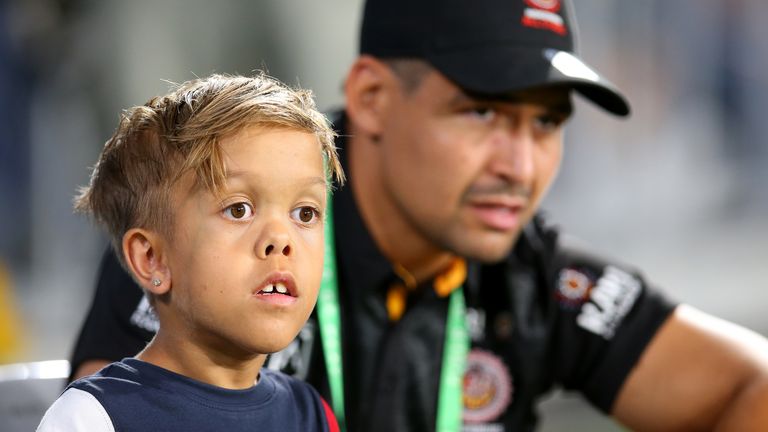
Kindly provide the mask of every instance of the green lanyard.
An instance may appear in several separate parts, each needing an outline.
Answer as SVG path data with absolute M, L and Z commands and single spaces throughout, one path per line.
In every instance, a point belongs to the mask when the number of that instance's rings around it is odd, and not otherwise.
M 437 413 L 437 422 L 436 431 L 441 432 L 456 432 L 461 431 L 463 406 L 463 379 L 470 342 L 465 322 L 466 309 L 462 286 L 452 292 L 450 298 L 445 332 L 445 336 Z
M 332 204 L 329 196 L 326 213 L 325 234 L 325 250 L 324 267 L 317 305 L 319 323 L 323 349 L 331 394 L 333 409 L 341 430 L 346 431 L 345 417 L 344 390 L 341 339 L 341 323 L 338 296 L 338 281 L 335 248 Z M 450 297 L 447 317 L 437 412 L 437 432 L 457 432 L 461 429 L 463 405 L 462 397 L 463 377 L 470 343 L 465 321 L 466 309 L 463 292 L 463 288 L 459 287 L 453 291 Z

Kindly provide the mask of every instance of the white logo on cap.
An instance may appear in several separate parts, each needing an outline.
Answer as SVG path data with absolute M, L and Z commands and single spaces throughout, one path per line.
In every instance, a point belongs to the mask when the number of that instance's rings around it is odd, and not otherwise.
M 524 26 L 533 28 L 550 30 L 562 36 L 568 33 L 563 19 L 559 14 L 561 5 L 559 0 L 524 0 L 528 6 L 523 11 L 521 22 Z
M 526 2 L 530 5 L 541 9 L 548 10 L 553 12 L 557 12 L 560 8 L 561 4 L 560 5 L 560 0 L 527 0 Z
M 570 77 L 583 79 L 595 82 L 599 80 L 599 75 L 580 60 L 568 52 L 549 49 L 545 51 L 545 56 L 550 59 L 551 64 L 560 72 L 566 76 Z

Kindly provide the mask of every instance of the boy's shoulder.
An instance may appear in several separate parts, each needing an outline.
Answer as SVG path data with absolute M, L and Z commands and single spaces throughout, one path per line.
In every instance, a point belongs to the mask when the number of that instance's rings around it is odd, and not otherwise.
M 46 412 L 38 427 L 36 432 L 56 432 L 60 431 L 77 432 L 114 432 L 115 429 L 109 415 L 103 406 L 91 393 L 75 388 L 67 388 Z
M 74 381 L 67 386 L 67 390 L 74 389 L 83 391 L 90 394 L 103 403 L 103 399 L 112 395 L 120 395 L 123 397 L 132 393 L 142 391 L 147 391 L 146 386 L 157 387 L 163 384 L 160 382 L 154 382 L 147 373 L 143 373 L 142 362 L 132 359 L 123 359 L 122 361 L 114 362 L 106 366 L 92 375 L 83 377 Z
M 215 430 L 220 427 L 230 431 L 251 430 L 256 426 L 266 430 L 325 431 L 331 415 L 319 395 L 309 384 L 277 371 L 262 369 L 258 384 L 249 389 L 239 390 L 224 389 L 200 382 L 135 359 L 125 359 L 107 366 L 95 374 L 73 382 L 46 415 L 43 423 L 58 425 L 76 405 L 79 418 L 85 413 L 89 418 L 100 417 L 105 418 L 109 428 L 98 430 L 133 430 L 175 428 L 184 425 L 185 430 Z
M 202 399 L 212 399 L 219 394 L 226 395 L 229 391 L 212 386 L 175 373 L 137 359 L 128 358 L 110 364 L 91 376 L 84 377 L 73 382 L 67 387 L 82 390 L 97 396 L 108 394 L 118 394 L 124 396 L 135 391 L 158 391 L 181 394 Z M 279 399 L 288 395 L 298 401 L 303 400 L 311 401 L 320 398 L 316 390 L 307 383 L 282 372 L 264 368 L 260 371 L 259 384 L 251 390 L 238 392 L 243 399 L 256 402 L 265 400 L 253 397 L 257 395 Z
M 81 378 L 71 383 L 46 412 L 37 429 L 38 432 L 48 432 L 64 430 L 74 432 L 82 431 L 107 432 L 114 432 L 115 428 L 105 404 L 102 401 L 104 395 L 123 392 L 127 389 L 138 387 L 134 378 L 138 372 L 123 362 L 116 362 L 107 366 L 95 374 Z
M 280 371 L 262 368 L 260 375 L 260 382 L 264 382 L 268 381 L 274 384 L 276 396 L 280 397 L 283 395 L 289 395 L 299 403 L 320 403 L 321 397 L 314 387 L 307 383 L 294 377 Z
M 310 384 L 282 372 L 263 368 L 260 375 L 260 382 L 271 381 L 275 384 L 277 405 L 288 409 L 288 413 L 293 415 L 298 429 L 303 431 L 318 430 L 333 432 L 339 432 L 337 420 L 330 406 Z

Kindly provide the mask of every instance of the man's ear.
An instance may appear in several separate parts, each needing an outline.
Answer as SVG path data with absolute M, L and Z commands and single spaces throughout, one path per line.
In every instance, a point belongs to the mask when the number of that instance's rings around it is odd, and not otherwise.
M 124 234 L 122 242 L 123 253 L 127 265 L 136 279 L 144 289 L 153 294 L 160 295 L 167 293 L 171 287 L 171 272 L 167 265 L 163 247 L 164 243 L 163 238 L 157 233 L 139 228 L 132 228 Z
M 344 87 L 346 102 L 346 111 L 351 120 L 357 127 L 359 132 L 372 137 L 380 136 L 384 129 L 385 117 L 387 111 L 391 106 L 394 98 L 401 96 L 398 82 L 396 77 L 388 65 L 371 56 L 363 55 L 358 57 L 351 67 L 347 76 Z

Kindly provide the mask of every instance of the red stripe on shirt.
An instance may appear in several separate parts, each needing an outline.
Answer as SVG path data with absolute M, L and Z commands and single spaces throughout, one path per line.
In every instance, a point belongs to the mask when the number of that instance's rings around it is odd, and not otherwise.
M 325 400 L 321 398 L 327 421 L 329 428 L 329 432 L 340 432 L 337 420 L 332 410 Z

